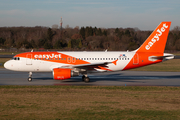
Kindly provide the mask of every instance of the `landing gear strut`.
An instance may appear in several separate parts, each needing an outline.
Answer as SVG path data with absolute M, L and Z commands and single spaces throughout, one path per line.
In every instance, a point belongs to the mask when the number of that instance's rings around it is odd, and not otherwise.
M 32 72 L 29 72 L 29 74 L 28 81 L 31 82 L 32 80 Z
M 87 75 L 83 75 L 82 78 L 83 81 L 87 83 L 90 81 L 89 77 Z

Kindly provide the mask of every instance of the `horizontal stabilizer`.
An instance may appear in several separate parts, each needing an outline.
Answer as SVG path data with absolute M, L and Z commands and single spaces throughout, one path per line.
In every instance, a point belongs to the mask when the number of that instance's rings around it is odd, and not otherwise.
M 163 61 L 167 60 L 174 59 L 174 55 L 172 54 L 166 54 L 163 56 L 150 56 L 149 59 L 150 61 L 163 60 Z

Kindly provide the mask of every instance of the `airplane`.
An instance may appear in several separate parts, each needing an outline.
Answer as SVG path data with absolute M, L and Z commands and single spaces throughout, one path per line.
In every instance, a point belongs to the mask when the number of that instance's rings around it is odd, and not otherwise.
M 32 72 L 52 72 L 54 80 L 62 80 L 69 79 L 72 77 L 82 75 L 82 80 L 86 83 L 90 81 L 88 74 L 93 73 L 100 72 L 121 71 L 136 68 L 161 62 L 175 58 L 173 54 L 165 53 L 164 52 L 165 47 L 170 28 L 171 22 L 161 22 L 159 25 L 139 48 L 133 51 L 100 51 L 102 52 L 97 51 L 85 52 L 87 51 L 65 52 L 57 51 L 51 52 L 45 51 L 47 52 L 34 52 L 34 51 L 22 53 L 16 55 L 9 61 L 5 62 L 4 67 L 9 70 L 18 71 L 29 72 L 28 82 L 32 82 Z

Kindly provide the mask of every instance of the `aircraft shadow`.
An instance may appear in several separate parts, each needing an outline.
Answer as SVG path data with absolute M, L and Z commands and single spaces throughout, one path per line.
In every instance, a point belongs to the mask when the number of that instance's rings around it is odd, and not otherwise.
M 116 74 L 100 75 L 91 75 L 87 76 L 90 78 L 90 83 L 96 82 L 99 81 L 110 81 L 125 82 L 137 82 L 147 80 L 154 80 L 169 79 L 180 79 L 180 75 L 164 76 L 165 75 L 160 76 L 159 74 L 159 76 L 151 75 L 146 76 L 144 75 L 123 75 L 123 73 L 119 73 L 121 74 Z M 82 80 L 82 76 L 77 76 L 79 77 L 72 77 L 71 79 L 63 80 L 61 81 L 64 83 L 70 83 L 83 82 Z M 33 82 L 35 79 L 35 81 L 46 80 L 46 81 L 49 80 L 53 80 L 53 77 L 48 77 L 42 76 L 44 77 L 37 77 L 37 76 L 33 78 Z
M 119 74 L 110 74 L 112 75 L 98 76 L 89 76 L 90 80 L 91 83 L 99 81 L 109 81 L 124 82 L 137 82 L 147 80 L 154 80 L 169 79 L 180 79 L 180 75 L 170 76 L 122 76 Z M 63 82 L 68 82 L 66 83 L 73 82 L 82 82 L 82 78 L 80 77 L 72 77 L 72 78 L 67 80 L 63 80 Z

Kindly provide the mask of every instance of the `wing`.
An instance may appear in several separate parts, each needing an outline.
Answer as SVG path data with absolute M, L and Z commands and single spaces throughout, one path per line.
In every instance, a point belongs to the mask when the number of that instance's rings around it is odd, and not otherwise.
M 87 64 L 73 65 L 72 68 L 99 68 L 99 66 L 104 67 L 108 67 L 106 66 L 112 62 L 103 62 L 101 63 L 97 63 Z
M 116 65 L 117 60 L 116 60 L 112 62 L 102 62 L 98 63 L 84 64 L 75 65 L 67 66 L 62 66 L 62 68 L 72 68 L 70 69 L 76 68 L 90 70 L 98 68 L 97 69 L 109 70 L 109 71 L 111 70 L 107 69 L 108 65 L 107 67 L 108 64 L 112 64 L 112 63 Z

